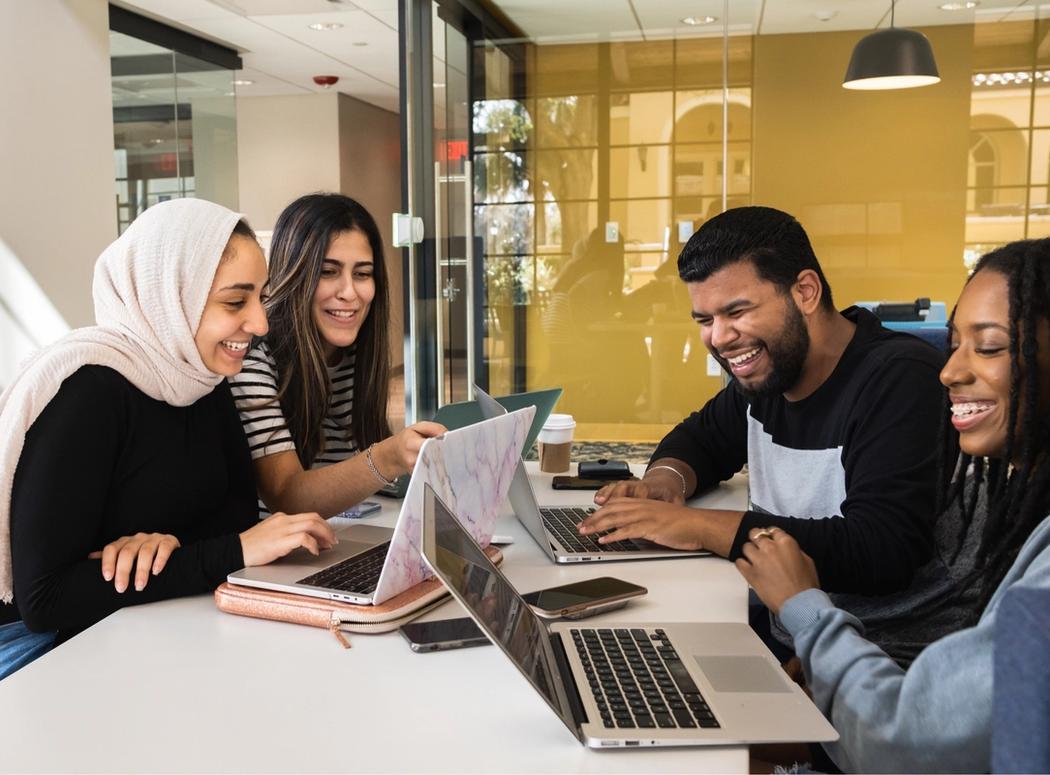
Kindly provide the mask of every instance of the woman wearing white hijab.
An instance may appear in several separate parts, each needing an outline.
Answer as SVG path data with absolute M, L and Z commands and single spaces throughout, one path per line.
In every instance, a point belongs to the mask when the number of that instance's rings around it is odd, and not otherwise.
M 1 678 L 64 639 L 124 606 L 210 591 L 236 568 L 267 563 L 302 545 L 315 554 L 335 541 L 331 528 L 315 514 L 279 515 L 258 523 L 255 488 L 248 448 L 224 377 L 238 373 L 252 338 L 268 331 L 261 296 L 266 279 L 266 264 L 254 236 L 239 214 L 203 200 L 181 199 L 154 205 L 98 258 L 93 287 L 97 326 L 76 330 L 31 358 L 0 397 L 0 602 L 0 668 Z

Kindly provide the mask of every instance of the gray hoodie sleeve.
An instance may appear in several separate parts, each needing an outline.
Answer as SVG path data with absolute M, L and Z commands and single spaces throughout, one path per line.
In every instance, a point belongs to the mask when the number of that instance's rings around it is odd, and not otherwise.
M 1015 584 L 1050 589 L 1050 517 L 1034 530 L 976 626 L 959 631 L 928 645 L 906 672 L 880 649 L 864 638 L 862 624 L 850 614 L 835 607 L 825 593 L 814 589 L 794 595 L 781 609 L 780 618 L 792 635 L 815 702 L 840 734 L 840 741 L 825 746 L 829 754 L 844 771 L 887 772 L 957 771 L 988 772 L 991 764 L 993 649 L 995 613 L 1004 590 Z
M 846 772 L 987 771 L 990 763 L 993 629 L 990 620 L 942 639 L 927 647 L 906 672 L 879 648 L 863 638 L 863 626 L 853 615 L 834 607 L 827 595 L 819 590 L 809 590 L 791 598 L 781 610 L 781 620 L 793 636 L 815 702 L 840 734 L 839 742 L 824 745 L 832 759 Z

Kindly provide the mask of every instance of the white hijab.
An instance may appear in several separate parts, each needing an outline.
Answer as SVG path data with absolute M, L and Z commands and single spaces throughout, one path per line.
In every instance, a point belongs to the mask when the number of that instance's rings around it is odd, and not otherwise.
M 241 215 L 217 204 L 197 199 L 178 199 L 154 205 L 137 218 L 126 231 L 99 256 L 92 285 L 97 326 L 77 329 L 29 358 L 0 397 L 0 601 L 10 603 L 13 599 L 10 529 L 10 510 L 14 475 L 28 430 L 58 391 L 63 381 L 85 365 L 101 365 L 114 369 L 149 397 L 176 406 L 188 406 L 211 392 L 223 378 L 207 369 L 200 357 L 194 339 L 220 258 Z

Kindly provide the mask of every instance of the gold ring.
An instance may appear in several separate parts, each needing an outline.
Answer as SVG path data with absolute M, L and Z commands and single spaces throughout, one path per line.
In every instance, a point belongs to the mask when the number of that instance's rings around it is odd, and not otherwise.
M 761 537 L 773 538 L 773 528 L 763 528 L 765 529 L 760 529 L 755 532 L 751 539 L 753 541 Z

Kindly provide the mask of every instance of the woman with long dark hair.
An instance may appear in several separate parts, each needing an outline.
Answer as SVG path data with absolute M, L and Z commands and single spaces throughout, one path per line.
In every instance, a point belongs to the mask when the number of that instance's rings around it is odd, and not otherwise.
M 350 197 L 332 193 L 316 193 L 297 198 L 278 218 L 271 240 L 267 310 L 270 326 L 269 334 L 253 346 L 242 371 L 231 382 L 253 458 L 262 502 L 271 511 L 287 511 L 302 503 L 325 516 L 336 515 L 411 469 L 424 439 L 446 430 L 438 424 L 423 421 L 392 435 L 386 418 L 389 386 L 389 285 L 378 226 L 365 208 Z
M 1013 586 L 1050 588 L 1050 372 L 1050 239 L 1015 242 L 983 256 L 961 294 L 951 324 L 951 355 L 940 376 L 948 392 L 951 416 L 943 443 L 949 455 L 946 469 L 947 516 L 962 513 L 962 533 L 978 529 L 976 566 L 963 580 L 959 594 L 974 584 L 979 591 L 973 625 L 928 645 L 906 671 L 863 636 L 859 621 L 834 606 L 820 588 L 813 564 L 789 535 L 774 527 L 753 531 L 737 568 L 791 633 L 815 702 L 838 729 L 842 739 L 825 747 L 837 765 L 848 771 L 989 771 L 991 759 L 993 636 L 997 608 L 1006 590 Z

